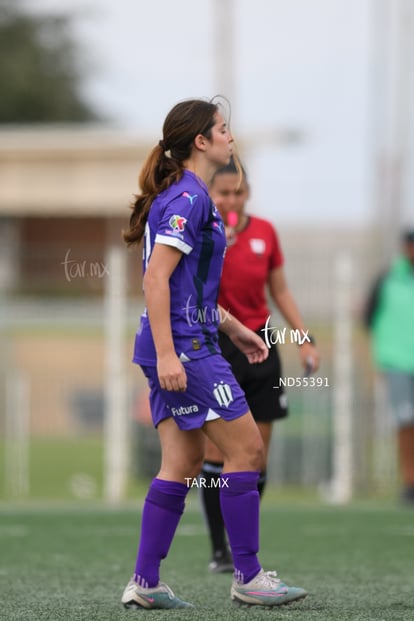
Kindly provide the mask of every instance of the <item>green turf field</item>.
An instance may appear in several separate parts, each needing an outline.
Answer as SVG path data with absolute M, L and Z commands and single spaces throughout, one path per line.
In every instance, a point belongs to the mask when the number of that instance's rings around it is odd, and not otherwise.
M 244 609 L 233 608 L 229 598 L 229 575 L 209 575 L 206 570 L 209 549 L 198 507 L 197 491 L 193 490 L 168 559 L 163 566 L 162 578 L 182 597 L 193 602 L 197 609 L 190 611 L 124 611 L 119 602 L 122 591 L 133 569 L 139 526 L 139 512 L 130 506 L 121 510 L 72 506 L 0 509 L 0 619 L 36 621 L 111 621 L 149 618 L 158 619 L 231 620 L 266 619 L 334 621 L 413 621 L 414 615 L 414 511 L 407 509 L 379 506 L 338 508 L 293 504 L 277 508 L 269 498 L 263 503 L 261 538 L 261 559 L 265 569 L 277 569 L 286 581 L 305 587 L 311 594 L 303 602 L 289 607 L 270 610 L 254 608 Z

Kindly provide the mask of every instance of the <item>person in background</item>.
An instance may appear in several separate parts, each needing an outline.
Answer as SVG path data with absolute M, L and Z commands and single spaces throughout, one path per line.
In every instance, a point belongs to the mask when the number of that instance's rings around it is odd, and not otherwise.
M 227 315 L 224 322 L 217 302 L 219 283 L 226 243 L 223 221 L 209 195 L 207 186 L 216 170 L 230 161 L 233 140 L 219 107 L 215 103 L 196 99 L 182 102 L 173 107 L 164 121 L 162 138 L 150 153 L 140 173 L 141 194 L 137 196 L 124 239 L 129 246 L 143 240 L 143 286 L 146 305 L 135 340 L 133 361 L 140 366 L 148 381 L 153 424 L 158 430 L 161 447 L 161 465 L 157 476 L 152 480 L 143 507 L 140 539 L 134 572 L 121 597 L 124 606 L 151 609 L 191 608 L 191 604 L 177 597 L 169 586 L 160 581 L 160 563 L 167 555 L 183 511 L 187 494 L 202 465 L 206 435 L 224 454 L 224 466 L 220 489 L 222 508 L 234 560 L 235 572 L 230 591 L 231 600 L 239 604 L 275 607 L 307 596 L 306 590 L 281 583 L 275 573 L 264 571 L 258 559 L 259 541 L 259 499 L 257 484 L 263 453 L 263 443 L 242 391 L 218 346 L 218 329 L 223 330 L 253 365 L 267 359 L 268 351 L 261 338 L 235 318 Z
M 389 269 L 378 278 L 372 287 L 368 297 L 365 312 L 365 323 L 371 334 L 372 351 L 374 363 L 385 379 L 388 397 L 396 427 L 399 465 L 402 483 L 401 500 L 414 506 L 414 229 L 403 231 L 401 238 L 401 253 L 393 262 Z
M 319 364 L 319 354 L 302 318 L 286 280 L 284 270 L 284 259 L 277 234 L 272 224 L 266 220 L 248 214 L 245 210 L 250 191 L 246 173 L 232 158 L 229 164 L 216 172 L 210 184 L 210 193 L 225 222 L 228 245 L 224 263 L 219 296 L 219 304 L 266 341 L 266 326 L 270 316 L 270 309 L 266 299 L 267 293 L 291 328 L 298 331 L 304 342 L 299 347 L 299 356 L 306 373 L 317 371 Z M 282 374 L 280 359 L 276 345 L 270 346 L 268 359 L 257 365 L 246 364 L 245 358 L 223 332 L 219 334 L 219 343 L 224 357 L 230 362 L 234 374 L 245 393 L 248 404 L 259 429 L 264 445 L 264 451 L 258 484 L 258 490 L 261 497 L 265 488 L 268 457 L 273 425 L 274 421 L 286 417 L 288 413 L 286 394 L 278 381 Z M 203 507 L 211 541 L 212 557 L 208 567 L 212 573 L 233 572 L 233 560 L 228 545 L 220 503 L 218 480 L 223 468 L 223 454 L 213 442 L 208 441 L 201 475 L 205 481 L 205 486 L 200 486 Z M 267 344 L 272 340 L 267 332 Z

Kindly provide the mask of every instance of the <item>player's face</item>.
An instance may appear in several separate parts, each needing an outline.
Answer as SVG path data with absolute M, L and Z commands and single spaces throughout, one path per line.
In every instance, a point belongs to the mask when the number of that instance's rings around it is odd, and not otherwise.
M 237 212 L 239 216 L 243 213 L 246 202 L 249 196 L 249 190 L 248 185 L 244 177 L 240 183 L 238 174 L 230 173 L 216 175 L 210 190 L 210 194 L 218 209 L 226 225 L 227 223 L 227 214 L 231 211 Z
M 209 147 L 206 153 L 209 160 L 214 164 L 217 169 L 228 164 L 232 153 L 232 146 L 233 138 L 221 113 L 217 112 L 215 115 L 215 123 L 211 130 L 211 136 L 208 141 Z

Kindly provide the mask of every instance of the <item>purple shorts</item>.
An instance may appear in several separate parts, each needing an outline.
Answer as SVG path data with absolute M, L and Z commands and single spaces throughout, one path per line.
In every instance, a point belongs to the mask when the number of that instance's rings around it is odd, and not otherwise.
M 221 355 L 217 354 L 200 359 L 185 362 L 184 366 L 187 376 L 187 388 L 185 392 L 168 391 L 160 388 L 156 366 L 140 365 L 148 380 L 150 391 L 150 404 L 153 423 L 155 427 L 165 418 L 174 417 L 175 421 L 180 429 L 187 430 L 201 428 L 205 422 L 219 418 L 226 420 L 235 419 L 247 413 L 249 409 L 244 393 L 237 382 L 232 372 L 230 364 Z

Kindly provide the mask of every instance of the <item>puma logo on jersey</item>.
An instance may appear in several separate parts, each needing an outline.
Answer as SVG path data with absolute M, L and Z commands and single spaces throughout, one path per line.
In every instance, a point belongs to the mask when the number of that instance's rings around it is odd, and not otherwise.
M 187 192 L 183 192 L 182 196 L 188 198 L 190 202 L 191 206 L 194 203 L 198 196 L 197 194 L 193 195 L 191 195 Z

